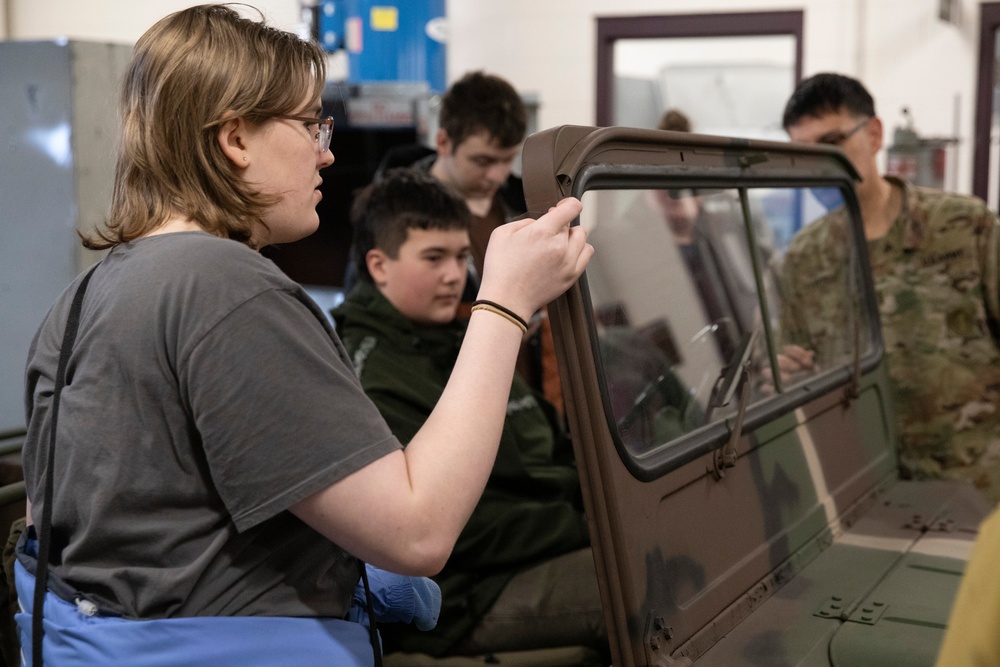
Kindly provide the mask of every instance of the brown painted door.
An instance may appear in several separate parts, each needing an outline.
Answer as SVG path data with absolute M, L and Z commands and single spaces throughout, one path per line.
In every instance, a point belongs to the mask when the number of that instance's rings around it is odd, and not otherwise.
M 578 196 L 585 204 L 581 218 L 596 252 L 581 282 L 550 306 L 569 421 L 582 480 L 615 665 L 667 665 L 680 658 L 698 659 L 834 540 L 841 519 L 895 479 L 895 434 L 881 359 L 881 346 L 849 163 L 838 150 L 644 130 L 562 127 L 529 137 L 523 154 L 525 191 L 530 211 L 544 211 L 563 196 Z M 810 371 L 783 378 L 777 371 L 780 358 L 809 334 L 817 361 Z M 795 238 L 827 233 L 831 252 L 823 266 L 803 271 Z M 819 306 L 827 317 L 821 324 L 808 315 Z

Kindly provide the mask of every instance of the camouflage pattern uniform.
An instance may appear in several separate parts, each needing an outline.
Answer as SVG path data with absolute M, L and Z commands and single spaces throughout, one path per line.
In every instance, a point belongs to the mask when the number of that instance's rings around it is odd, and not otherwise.
M 887 176 L 892 183 L 903 188 L 903 209 L 885 237 L 867 242 L 901 437 L 900 462 L 903 478 L 968 478 L 994 502 L 1000 501 L 1000 352 L 997 335 L 1000 318 L 998 267 L 1000 260 L 1000 224 L 981 199 L 913 186 Z M 843 295 L 856 293 L 856 288 L 843 286 L 850 248 L 846 210 L 835 210 L 800 233 L 790 244 L 784 267 L 786 305 L 782 314 L 784 341 L 815 350 L 817 363 L 827 368 L 847 360 L 853 346 L 852 323 L 854 310 Z

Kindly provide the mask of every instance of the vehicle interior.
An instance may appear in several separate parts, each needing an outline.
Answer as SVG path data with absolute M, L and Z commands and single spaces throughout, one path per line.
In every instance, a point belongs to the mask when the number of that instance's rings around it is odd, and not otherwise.
M 900 481 L 897 473 L 895 426 L 851 165 L 838 149 L 645 130 L 564 126 L 529 136 L 522 155 L 528 211 L 541 212 L 568 195 L 585 202 L 579 223 L 587 228 L 596 251 L 582 280 L 549 307 L 574 448 L 582 483 L 614 665 L 932 665 L 971 545 L 990 505 L 969 485 L 942 481 Z M 790 246 L 816 224 L 836 225 L 833 269 L 812 276 L 805 290 L 785 260 Z M 823 319 L 809 318 L 818 343 L 812 368 L 783 374 L 782 359 L 798 341 L 796 324 L 821 303 Z

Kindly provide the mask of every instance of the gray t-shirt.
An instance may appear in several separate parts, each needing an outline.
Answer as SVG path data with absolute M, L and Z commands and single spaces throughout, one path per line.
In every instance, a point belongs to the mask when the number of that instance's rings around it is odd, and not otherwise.
M 341 344 L 317 306 L 270 261 L 239 243 L 195 232 L 150 237 L 116 247 L 96 270 L 88 290 L 59 408 L 52 545 L 55 574 L 92 598 L 102 609 L 133 618 L 240 615 L 340 617 L 347 611 L 358 573 L 351 557 L 286 511 L 290 506 L 400 447 L 357 381 Z M 26 374 L 27 437 L 24 452 L 26 480 L 36 522 L 40 520 L 49 435 L 51 395 L 66 318 L 79 278 L 57 301 L 42 324 L 30 350 Z

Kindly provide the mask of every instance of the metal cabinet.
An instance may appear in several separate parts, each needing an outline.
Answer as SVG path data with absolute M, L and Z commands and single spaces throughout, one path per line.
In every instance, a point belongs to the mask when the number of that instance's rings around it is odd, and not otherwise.
M 0 222 L 0 433 L 24 428 L 23 368 L 32 335 L 53 301 L 78 272 L 96 258 L 82 248 L 74 231 L 89 228 L 102 221 L 108 209 L 113 176 L 113 149 L 117 125 L 116 106 L 119 79 L 131 50 L 131 46 L 63 41 L 50 42 L 0 42 Z

